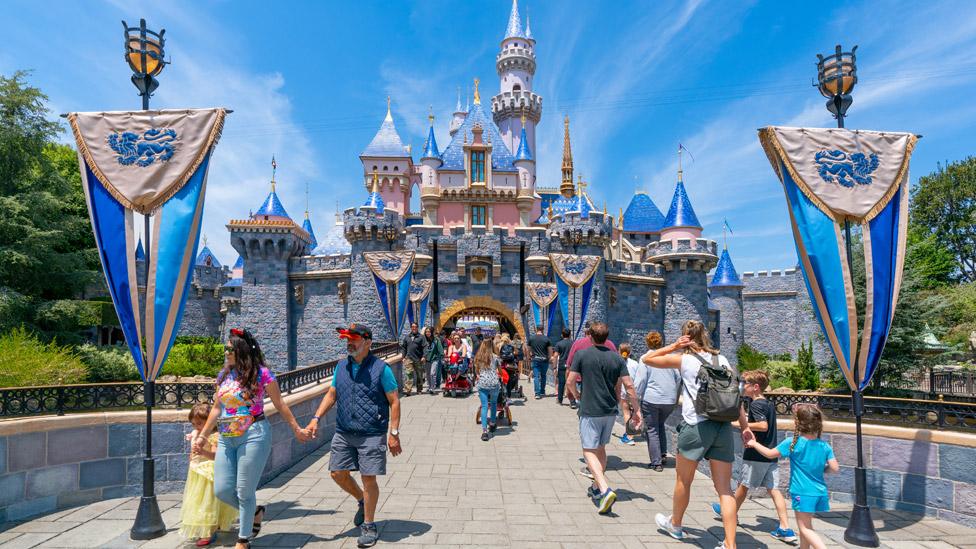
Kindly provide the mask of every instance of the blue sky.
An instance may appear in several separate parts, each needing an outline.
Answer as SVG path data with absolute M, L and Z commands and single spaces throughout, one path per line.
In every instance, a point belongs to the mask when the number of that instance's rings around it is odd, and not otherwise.
M 695 155 L 685 163 L 685 183 L 707 236 L 719 240 L 725 217 L 736 232 L 728 244 L 738 271 L 786 268 L 796 263 L 782 191 L 757 142 L 756 129 L 767 124 L 821 126 L 834 125 L 811 81 L 815 78 L 815 55 L 858 44 L 859 81 L 847 123 L 852 128 L 913 131 L 923 135 L 912 162 L 913 180 L 936 169 L 937 162 L 960 159 L 976 151 L 976 5 L 968 2 L 580 2 L 525 0 L 520 3 L 523 19 L 528 8 L 537 45 L 536 90 L 545 100 L 536 146 L 539 185 L 558 184 L 563 114 L 571 116 L 575 167 L 590 183 L 591 198 L 614 213 L 626 205 L 638 185 L 665 211 L 676 179 L 678 142 Z M 473 77 L 481 78 L 483 96 L 498 93 L 494 59 L 507 22 L 511 1 L 337 2 L 87 2 L 7 0 L 0 23 L 0 73 L 32 68 L 31 82 L 49 94 L 54 112 L 140 108 L 121 50 L 121 18 L 135 25 L 143 15 L 151 28 L 165 27 L 170 64 L 163 73 L 153 107 L 225 106 L 234 109 L 212 163 L 204 229 L 217 256 L 227 264 L 236 259 L 223 224 L 258 207 L 268 191 L 271 155 L 277 155 L 280 198 L 294 219 L 300 220 L 305 208 L 305 184 L 310 185 L 312 221 L 317 228 L 333 221 L 337 200 L 345 209 L 364 200 L 358 156 L 382 122 L 387 94 L 392 96 L 395 123 L 405 141 L 422 147 L 428 104 L 435 108 L 438 141 L 445 144 L 457 87 L 470 88 Z

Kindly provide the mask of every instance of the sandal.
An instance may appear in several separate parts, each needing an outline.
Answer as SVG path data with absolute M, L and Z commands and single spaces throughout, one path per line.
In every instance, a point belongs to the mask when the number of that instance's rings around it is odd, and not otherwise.
M 236 543 L 238 544 L 236 545 L 242 545 L 246 548 L 244 549 L 249 549 L 251 548 L 251 544 L 249 539 L 245 538 L 238 538 Z
M 262 523 L 265 513 L 266 509 L 264 505 L 259 505 L 256 509 L 254 516 L 255 520 L 252 527 L 252 538 L 257 537 L 261 531 Z M 257 520 L 259 515 L 261 516 L 261 520 Z

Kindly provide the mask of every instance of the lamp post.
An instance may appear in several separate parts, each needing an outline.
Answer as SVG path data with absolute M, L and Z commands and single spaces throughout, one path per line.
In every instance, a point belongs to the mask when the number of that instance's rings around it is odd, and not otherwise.
M 862 420 L 864 409 L 857 352 L 852 358 L 853 375 L 855 387 L 852 396 L 852 404 L 856 427 L 857 464 L 855 468 L 855 500 L 848 526 L 844 535 L 845 541 L 851 544 L 866 547 L 879 547 L 879 539 L 874 527 L 867 499 L 866 470 L 864 466 L 862 434 Z M 826 108 L 835 116 L 838 128 L 844 128 L 844 120 L 847 110 L 852 102 L 851 92 L 857 82 L 856 69 L 856 45 L 848 52 L 843 52 L 841 45 L 836 45 L 835 54 L 825 57 L 818 54 L 818 90 L 827 99 Z M 846 218 L 844 224 L 848 268 L 853 274 L 852 250 L 850 221 Z
M 133 72 L 131 79 L 139 91 L 142 98 L 142 110 L 149 110 L 149 98 L 158 86 L 158 82 L 154 77 L 159 74 L 167 63 L 164 60 L 164 29 L 157 33 L 147 29 L 145 19 L 140 19 L 140 27 L 129 27 L 123 20 L 124 34 L 125 58 Z M 146 408 L 146 448 L 143 463 L 143 493 L 130 535 L 133 540 L 145 540 L 154 539 L 165 535 L 166 531 L 154 490 L 155 472 L 155 460 L 152 456 L 152 408 L 154 404 L 155 380 L 144 380 L 144 401 Z M 151 272 L 152 250 L 150 239 L 150 214 L 144 214 L 145 261 L 146 284 L 148 289 L 148 278 Z M 148 295 L 148 290 L 141 306 L 140 314 L 143 321 L 143 338 L 151 337 L 146 331 L 147 326 L 146 315 Z M 143 350 L 143 361 L 144 369 L 148 364 L 145 342 L 140 342 Z

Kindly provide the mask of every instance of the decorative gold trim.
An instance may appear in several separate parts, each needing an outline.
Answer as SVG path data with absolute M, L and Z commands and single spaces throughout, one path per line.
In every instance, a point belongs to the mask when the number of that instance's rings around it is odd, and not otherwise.
M 660 286 L 666 286 L 666 282 L 665 279 L 657 277 L 646 277 L 633 275 L 610 273 L 605 273 L 605 280 L 609 282 L 622 282 Z
M 126 208 L 132 209 L 142 214 L 152 214 L 164 203 L 181 190 L 196 171 L 218 141 L 221 135 L 226 114 L 226 109 L 218 108 L 215 122 L 207 139 L 206 146 L 202 147 L 195 159 L 180 176 L 175 184 L 169 186 L 166 191 L 156 196 L 146 205 L 141 207 L 132 202 L 114 187 L 92 159 L 90 152 L 77 124 L 77 113 L 68 114 L 68 120 L 77 144 L 79 153 L 88 167 L 107 191 Z
M 470 296 L 455 301 L 440 313 L 434 327 L 434 331 L 440 331 L 444 325 L 454 317 L 467 309 L 478 308 L 488 309 L 498 313 L 515 326 L 517 332 L 525 342 L 526 338 L 526 333 L 520 318 L 513 314 L 512 308 L 499 301 L 487 296 Z

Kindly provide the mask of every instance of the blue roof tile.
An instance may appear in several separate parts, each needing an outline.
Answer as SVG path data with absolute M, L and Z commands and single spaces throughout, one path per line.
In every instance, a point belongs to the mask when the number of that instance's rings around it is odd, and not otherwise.
M 309 218 L 306 216 L 303 222 L 302 227 L 310 236 L 310 249 L 313 249 L 318 246 L 316 237 L 314 231 L 310 222 Z
M 586 194 L 581 192 L 577 194 L 573 200 L 573 205 L 569 212 L 570 213 L 579 213 L 581 219 L 588 219 L 590 212 L 594 209 L 590 200 Z
M 369 194 L 366 201 L 364 202 L 363 206 L 376 208 L 376 213 L 382 213 L 385 208 L 385 204 L 379 192 L 374 191 Z
M 708 286 L 712 287 L 741 287 L 743 284 L 736 271 L 727 249 L 724 249 L 722 253 L 711 282 Z
M 693 209 L 682 181 L 679 180 L 676 186 L 672 201 L 667 215 L 665 219 L 663 228 L 682 227 L 687 227 L 702 228 L 700 223 Z
M 665 218 L 654 202 L 646 193 L 638 192 L 632 198 L 623 216 L 623 230 L 626 232 L 645 232 L 650 233 L 659 232 L 665 223 Z
M 492 143 L 492 170 L 502 172 L 517 172 L 513 164 L 514 158 L 511 152 L 505 144 L 498 128 L 493 121 L 491 116 L 485 112 L 482 104 L 476 102 L 453 137 L 451 142 L 441 155 L 443 163 L 441 170 L 464 170 L 464 141 L 466 135 L 469 144 L 473 139 L 471 131 L 475 124 L 479 124 L 484 131 L 484 139 Z
M 205 246 L 198 254 L 195 265 L 200 266 L 209 266 L 220 267 L 221 265 L 219 261 L 209 248 L 208 246 Z
M 505 38 L 524 38 L 525 36 L 521 28 L 521 23 L 518 9 L 517 0 L 513 0 L 512 8 L 506 32 Z
M 519 146 L 514 159 L 517 161 L 534 161 L 528 142 L 524 125 L 522 126 Z
M 281 203 L 274 189 L 272 190 L 258 210 L 258 211 L 251 215 L 253 220 L 264 216 L 291 219 Z
M 236 261 L 233 266 L 233 269 L 236 269 L 243 268 L 244 264 L 244 262 L 243 258 L 239 255 Z
M 140 237 L 138 242 L 137 247 L 135 251 L 135 257 L 137 261 L 145 261 L 146 257 L 144 249 L 142 242 Z
M 313 255 L 326 255 L 347 254 L 351 253 L 351 246 L 344 236 L 344 225 L 341 223 L 334 224 L 323 234 L 318 246 L 313 251 Z
M 409 157 L 407 150 L 402 141 L 395 127 L 392 116 L 389 110 L 377 133 L 361 155 L 371 157 Z
M 427 159 L 431 158 L 439 160 L 440 156 L 435 138 L 433 125 L 431 124 L 423 152 L 422 159 Z
M 224 284 L 223 287 L 241 287 L 242 285 L 243 279 L 241 278 L 234 278 Z

